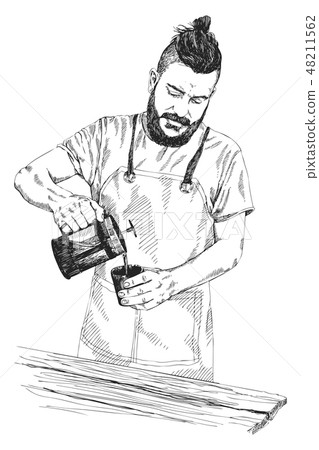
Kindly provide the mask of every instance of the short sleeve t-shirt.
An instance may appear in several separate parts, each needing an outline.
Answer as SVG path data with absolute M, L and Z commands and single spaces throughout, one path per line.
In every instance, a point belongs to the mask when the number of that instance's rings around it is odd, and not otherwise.
M 237 144 L 227 136 L 216 131 L 210 129 L 203 151 L 194 173 L 194 177 L 198 180 L 202 187 L 206 197 L 208 210 L 214 221 L 221 222 L 243 212 L 247 215 L 253 211 L 254 207 L 252 201 L 247 171 L 241 150 Z M 118 168 L 127 166 L 133 128 L 133 115 L 104 117 L 91 124 L 64 141 L 58 146 L 67 152 L 76 172 L 90 185 L 93 200 L 98 201 L 101 187 Z M 186 145 L 179 147 L 165 147 L 157 144 L 149 138 L 145 125 L 146 113 L 138 114 L 134 142 L 134 153 L 133 162 L 134 168 L 146 171 L 178 175 L 184 177 L 188 164 L 200 145 L 206 128 L 204 124 L 200 126 Z

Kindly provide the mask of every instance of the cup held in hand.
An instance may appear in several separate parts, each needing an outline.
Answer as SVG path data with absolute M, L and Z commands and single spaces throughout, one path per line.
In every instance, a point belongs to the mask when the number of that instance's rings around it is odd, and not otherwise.
M 127 272 L 126 274 L 126 270 L 125 266 L 120 266 L 116 267 L 111 270 L 111 274 L 114 286 L 117 296 L 119 304 L 122 305 L 121 301 L 123 300 L 122 298 L 118 296 L 118 292 L 124 289 L 124 284 L 126 280 L 140 274 L 140 273 L 144 272 L 144 268 L 138 265 L 128 265 Z

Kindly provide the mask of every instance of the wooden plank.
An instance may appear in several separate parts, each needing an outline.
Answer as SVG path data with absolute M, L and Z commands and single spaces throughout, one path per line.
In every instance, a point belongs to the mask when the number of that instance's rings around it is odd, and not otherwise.
M 51 395 L 53 393 L 62 396 L 65 400 L 69 398 L 73 400 L 82 401 L 82 405 L 85 409 L 94 407 L 98 404 L 99 410 L 112 407 L 121 412 L 127 412 L 138 415 L 147 415 L 152 417 L 165 418 L 178 421 L 216 426 L 225 425 L 231 423 L 244 426 L 248 429 L 267 418 L 266 414 L 257 413 L 233 409 L 211 404 L 206 406 L 200 400 L 186 401 L 182 397 L 176 398 L 167 395 L 163 392 L 155 397 L 147 392 L 145 393 L 141 390 L 128 389 L 121 386 L 108 385 L 104 380 L 91 381 L 89 386 L 86 377 L 52 373 L 52 370 L 42 369 L 38 377 L 39 385 L 28 385 L 29 390 L 38 394 L 45 391 Z
M 30 367 L 38 383 L 32 382 L 24 387 L 39 395 L 49 397 L 53 403 L 53 407 L 82 412 L 86 411 L 128 413 L 208 425 L 213 426 L 219 426 L 229 424 L 242 426 L 253 433 L 267 424 L 286 402 L 286 398 L 282 396 L 254 390 L 184 378 L 155 372 L 122 366 L 112 365 L 70 356 L 34 350 L 28 350 L 26 355 L 21 356 L 19 364 Z M 64 406 L 58 406 L 57 401 L 63 402 Z

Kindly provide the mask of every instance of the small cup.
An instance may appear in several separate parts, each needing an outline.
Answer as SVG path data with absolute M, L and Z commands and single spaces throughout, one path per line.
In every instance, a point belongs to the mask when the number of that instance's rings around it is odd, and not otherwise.
M 128 265 L 128 270 L 126 275 L 125 268 L 125 266 L 120 266 L 116 267 L 111 270 L 111 274 L 113 282 L 117 296 L 119 304 L 122 306 L 121 302 L 123 298 L 118 296 L 118 292 L 121 290 L 125 289 L 124 286 L 124 282 L 129 278 L 131 278 L 144 272 L 144 268 L 138 265 Z

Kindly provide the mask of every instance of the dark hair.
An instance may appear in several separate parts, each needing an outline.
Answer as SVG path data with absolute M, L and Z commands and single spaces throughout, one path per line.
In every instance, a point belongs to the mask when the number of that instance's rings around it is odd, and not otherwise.
M 171 42 L 163 52 L 158 63 L 157 71 L 161 75 L 172 62 L 180 62 L 191 68 L 196 73 L 201 73 L 206 74 L 217 70 L 219 79 L 221 68 L 221 64 L 222 56 L 216 39 L 213 33 L 208 31 L 212 20 L 209 16 L 203 16 L 193 21 L 188 27 L 184 26 L 179 26 L 174 30 L 178 33 L 173 38 Z

